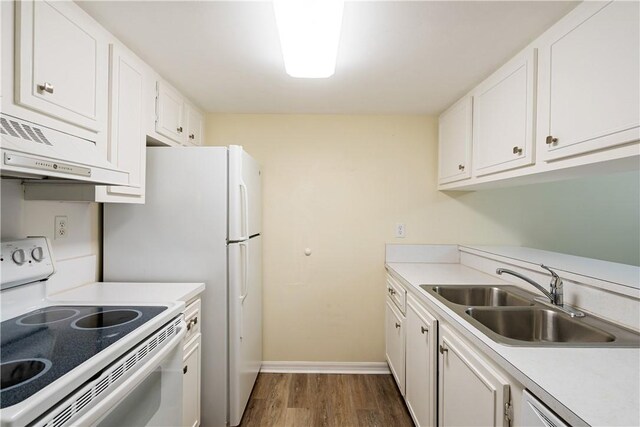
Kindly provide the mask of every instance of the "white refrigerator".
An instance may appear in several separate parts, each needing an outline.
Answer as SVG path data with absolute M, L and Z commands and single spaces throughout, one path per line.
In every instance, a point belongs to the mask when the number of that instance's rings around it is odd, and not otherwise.
M 240 422 L 262 362 L 262 262 L 261 239 L 261 173 L 259 164 L 239 146 L 221 147 L 147 148 L 146 200 L 145 205 L 104 204 L 103 273 L 105 281 L 183 282 L 206 282 L 206 288 L 202 296 L 201 423 L 203 427 L 237 426 Z

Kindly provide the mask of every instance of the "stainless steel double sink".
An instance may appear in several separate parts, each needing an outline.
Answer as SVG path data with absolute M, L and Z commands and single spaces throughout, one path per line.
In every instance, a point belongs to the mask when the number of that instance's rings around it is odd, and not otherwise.
M 556 347 L 640 347 L 640 334 L 591 315 L 580 318 L 574 318 L 549 304 L 537 301 L 537 296 L 514 286 L 469 286 L 457 285 L 445 286 L 421 285 L 421 288 L 431 294 L 490 338 L 498 343 L 515 346 Z

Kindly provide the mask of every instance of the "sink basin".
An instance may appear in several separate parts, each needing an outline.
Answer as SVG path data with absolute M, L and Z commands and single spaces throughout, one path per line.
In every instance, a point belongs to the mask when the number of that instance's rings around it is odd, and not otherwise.
M 503 345 L 531 347 L 640 347 L 640 334 L 636 332 L 592 315 L 579 318 L 574 318 L 559 308 L 547 303 L 537 295 L 512 285 L 433 285 L 419 285 L 427 293 L 439 300 L 447 307 L 494 341 Z
M 487 309 L 468 308 L 465 313 L 496 334 L 509 339 L 531 342 L 550 343 L 603 343 L 615 341 L 615 336 L 604 331 L 585 324 L 580 320 L 575 320 L 560 312 L 539 307 L 493 310 Z
M 437 286 L 432 288 L 433 292 L 449 302 L 460 305 L 469 306 L 533 306 L 532 302 L 513 293 L 499 287 L 479 286 Z

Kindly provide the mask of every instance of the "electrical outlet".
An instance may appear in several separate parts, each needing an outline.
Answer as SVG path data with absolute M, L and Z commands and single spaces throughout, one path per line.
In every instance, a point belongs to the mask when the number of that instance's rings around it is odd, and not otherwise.
M 401 223 L 397 223 L 396 225 L 395 232 L 395 237 L 398 238 L 404 238 L 406 234 L 406 231 L 405 224 Z
M 54 239 L 62 239 L 68 237 L 69 229 L 68 220 L 67 216 L 55 216 Z

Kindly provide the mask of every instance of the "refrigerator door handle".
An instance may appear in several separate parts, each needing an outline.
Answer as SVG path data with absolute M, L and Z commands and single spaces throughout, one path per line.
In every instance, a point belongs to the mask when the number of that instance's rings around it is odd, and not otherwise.
M 245 183 L 241 180 L 239 184 L 240 191 L 240 195 L 242 207 L 242 235 L 238 240 L 245 240 L 249 239 L 249 212 L 247 187 Z
M 241 289 L 241 293 L 240 298 L 242 304 L 248 293 L 248 252 L 249 250 L 247 242 L 240 242 L 238 244 L 241 250 L 242 274 Z
M 237 245 L 239 245 L 241 253 L 242 272 L 241 287 L 241 294 L 239 298 L 239 335 L 241 341 L 243 338 L 244 332 L 243 328 L 244 320 L 244 302 L 248 294 L 248 266 L 249 262 L 248 257 L 249 248 L 247 242 L 241 242 Z

